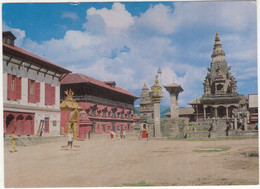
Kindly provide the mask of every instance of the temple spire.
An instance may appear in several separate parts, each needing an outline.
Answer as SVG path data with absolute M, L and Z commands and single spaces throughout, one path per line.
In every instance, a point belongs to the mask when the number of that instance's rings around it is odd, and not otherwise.
M 216 32 L 215 41 L 218 42 L 216 41 L 220 41 L 220 40 L 217 30 Z

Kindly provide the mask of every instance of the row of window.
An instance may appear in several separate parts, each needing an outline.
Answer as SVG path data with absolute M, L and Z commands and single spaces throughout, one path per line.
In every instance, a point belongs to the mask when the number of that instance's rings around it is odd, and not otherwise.
M 12 101 L 21 100 L 22 89 L 22 85 L 21 78 L 11 74 L 8 74 L 7 89 L 8 87 L 7 95 L 7 99 Z M 33 103 L 40 102 L 40 90 L 41 92 L 40 86 L 40 82 L 37 82 L 33 80 L 28 79 L 28 101 L 29 103 Z M 45 105 L 55 105 L 55 87 L 48 84 L 45 84 Z
M 102 113 L 102 117 L 106 117 L 104 118 L 108 117 L 117 118 L 123 118 L 121 119 L 127 118 L 129 119 L 133 117 L 133 114 L 129 113 L 125 114 L 121 112 L 117 112 L 117 115 L 116 112 L 107 111 L 103 111 Z M 89 108 L 85 110 L 87 114 L 87 115 L 92 116 L 96 116 L 101 117 L 101 110 L 92 110 L 91 112 L 90 108 Z
M 130 124 L 118 126 L 107 126 L 104 124 L 100 125 L 102 124 L 97 124 L 97 127 L 94 123 L 91 128 L 92 133 L 95 133 L 95 129 L 97 129 L 97 131 L 100 131 L 100 127 L 102 127 L 103 134 L 104 133 L 106 133 L 106 131 L 114 130 L 112 131 L 117 132 L 118 130 L 120 131 L 124 131 L 124 130 L 128 132 L 129 132 L 131 128 Z

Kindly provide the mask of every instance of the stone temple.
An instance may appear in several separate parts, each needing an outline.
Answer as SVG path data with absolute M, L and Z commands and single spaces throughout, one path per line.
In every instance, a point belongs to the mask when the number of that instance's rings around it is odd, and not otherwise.
M 213 52 L 211 56 L 212 60 L 210 68 L 207 68 L 208 72 L 203 84 L 204 86 L 204 93 L 200 98 L 196 99 L 189 103 L 189 104 L 193 106 L 195 110 L 195 116 L 200 121 L 208 119 L 217 118 L 232 118 L 232 112 L 240 108 L 240 104 L 242 107 L 243 105 L 244 96 L 237 93 L 237 87 L 235 77 L 231 73 L 231 67 L 227 63 L 225 59 L 225 53 L 222 47 L 218 33 L 216 33 L 215 42 Z

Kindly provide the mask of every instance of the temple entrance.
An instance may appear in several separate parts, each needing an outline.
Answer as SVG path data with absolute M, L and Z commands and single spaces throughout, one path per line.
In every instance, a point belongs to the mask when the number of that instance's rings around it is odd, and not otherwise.
M 206 118 L 211 118 L 215 116 L 215 109 L 211 106 L 210 106 L 206 108 Z
M 226 115 L 226 108 L 223 106 L 221 106 L 217 108 L 217 114 L 219 118 L 224 118 Z
M 14 122 L 14 118 L 15 118 L 13 114 L 9 114 L 6 118 L 6 123 L 5 121 L 6 126 L 5 130 L 5 134 L 11 134 L 13 130 L 14 132 L 15 130 Z

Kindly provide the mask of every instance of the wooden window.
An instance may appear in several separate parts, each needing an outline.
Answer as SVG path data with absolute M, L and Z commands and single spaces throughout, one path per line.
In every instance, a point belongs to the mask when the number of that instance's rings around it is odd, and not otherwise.
M 16 100 L 21 100 L 21 94 L 22 90 L 21 85 L 21 77 L 16 77 L 15 82 L 15 96 Z
M 48 105 L 54 105 L 55 103 L 55 89 L 56 89 L 55 87 L 48 84 L 45 84 L 45 104 Z
M 21 77 L 18 77 L 14 75 L 10 74 L 8 74 L 7 86 L 8 88 L 7 95 L 7 99 L 10 100 L 21 100 L 21 94 L 22 90 L 21 81 Z
M 36 102 L 40 102 L 40 82 L 35 82 L 34 87 L 35 96 L 35 100 Z
M 29 103 L 33 103 L 40 102 L 40 82 L 35 82 L 37 81 L 31 80 L 29 78 L 28 83 L 28 101 Z
M 51 105 L 55 105 L 55 87 L 53 86 L 51 86 Z

